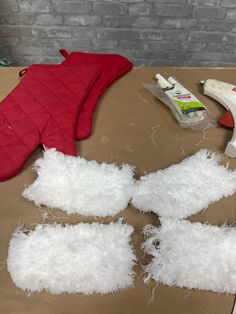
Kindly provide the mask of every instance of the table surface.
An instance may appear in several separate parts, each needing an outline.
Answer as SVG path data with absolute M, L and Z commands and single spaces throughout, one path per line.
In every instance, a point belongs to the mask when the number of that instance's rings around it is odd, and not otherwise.
M 201 132 L 181 128 L 177 123 L 168 109 L 144 89 L 141 83 L 152 82 L 153 75 L 158 72 L 165 76 L 173 75 L 202 101 L 216 118 L 223 114 L 224 110 L 219 104 L 202 94 L 198 81 L 210 78 L 217 79 L 235 84 L 236 68 L 154 68 L 140 67 L 133 70 L 115 83 L 107 91 L 100 101 L 94 119 L 94 128 L 92 136 L 86 141 L 77 142 L 77 150 L 78 154 L 90 160 L 94 159 L 100 162 L 130 163 L 136 166 L 136 177 L 146 173 L 167 167 L 195 153 L 201 148 L 207 148 L 220 154 L 225 165 L 228 161 L 230 169 L 236 169 L 236 159 L 228 159 L 224 154 L 224 150 L 232 135 L 232 131 L 218 127 Z M 134 209 L 131 205 L 114 218 L 96 219 L 96 221 L 109 222 L 123 216 L 126 222 L 134 226 L 135 231 L 132 238 L 139 262 L 135 267 L 136 275 L 134 287 L 114 294 L 85 296 L 78 294 L 52 295 L 46 292 L 29 294 L 15 287 L 6 268 L 6 260 L 9 241 L 13 232 L 19 224 L 24 223 L 27 228 L 34 229 L 35 225 L 43 222 L 38 208 L 31 202 L 26 201 L 21 195 L 25 185 L 32 183 L 37 176 L 32 170 L 33 162 L 42 155 L 38 148 L 25 165 L 20 174 L 5 182 L 0 182 L 0 263 L 0 313 L 19 314 L 92 314 L 104 314 L 108 313 L 137 314 L 145 313 L 150 314 L 185 314 L 189 313 L 204 314 L 230 314 L 234 303 L 234 295 L 229 295 L 157 285 L 155 289 L 153 302 L 149 302 L 152 296 L 154 282 L 147 285 L 143 283 L 143 274 L 140 264 L 146 262 L 140 247 L 143 240 L 141 232 L 143 227 L 147 224 L 159 225 L 159 221 L 157 216 L 153 214 L 144 214 Z M 225 223 L 230 224 L 235 221 L 236 207 L 236 195 L 223 199 L 211 205 L 204 211 L 188 219 L 192 221 L 207 222 L 214 225 L 219 225 Z M 4 98 L 19 81 L 18 73 L 21 68 L 0 68 L 0 101 Z M 59 210 L 52 210 L 56 218 L 49 222 L 68 223 L 91 222 L 95 219 L 77 215 L 68 216 Z M 48 211 L 46 207 L 41 208 Z

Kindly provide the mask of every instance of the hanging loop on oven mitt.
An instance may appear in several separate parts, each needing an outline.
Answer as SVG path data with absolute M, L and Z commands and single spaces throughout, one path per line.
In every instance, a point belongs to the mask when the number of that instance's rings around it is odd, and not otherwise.
M 21 81 L 5 99 L 0 103 L 0 181 L 6 180 L 12 177 L 18 173 L 28 158 L 41 143 L 48 148 L 54 148 L 67 154 L 75 155 L 76 151 L 74 131 L 77 122 L 77 118 L 86 97 L 94 83 L 100 73 L 100 66 L 90 66 L 36 65 L 32 65 L 27 71 Z
M 82 223 L 75 225 L 67 225 L 63 226 L 59 224 L 45 225 L 38 225 L 34 231 L 16 230 L 11 239 L 8 252 L 7 267 L 13 281 L 19 288 L 33 292 L 39 292 L 45 290 L 53 294 L 68 293 L 80 293 L 87 294 L 98 293 L 103 294 L 127 288 L 132 287 L 134 274 L 133 268 L 136 258 L 130 242 L 133 231 L 133 227 L 119 221 L 116 223 L 104 224 L 92 223 L 94 224 Z
M 76 137 L 79 141 L 87 138 L 91 135 L 92 129 L 93 114 L 94 114 L 96 107 L 99 103 L 99 100 L 109 86 L 115 81 L 131 70 L 133 66 L 131 62 L 126 58 L 120 55 L 116 54 L 100 54 L 80 52 L 73 52 L 69 54 L 65 49 L 61 49 L 60 52 L 65 59 L 62 63 L 64 66 L 69 65 L 77 66 L 82 65 L 100 65 L 102 70 L 98 80 L 95 82 L 94 87 L 89 94 L 87 98 L 80 114 L 78 118 L 76 130 Z
M 186 220 L 180 220 L 169 218 L 160 218 L 161 224 L 159 228 L 149 225 L 144 228 L 144 233 L 146 240 L 142 246 L 145 252 L 153 257 L 151 262 L 143 268 L 146 273 L 144 280 L 146 282 L 153 278 L 157 282 L 165 285 L 206 290 L 222 293 L 236 293 L 236 228 L 223 225 L 221 227 L 198 223 L 192 223 Z
M 43 157 L 36 161 L 35 168 L 38 174 L 38 178 L 28 187 L 23 192 L 23 196 L 29 200 L 33 201 L 37 205 L 45 205 L 51 208 L 56 208 L 61 209 L 69 214 L 75 213 L 90 216 L 114 216 L 122 210 L 126 208 L 130 200 L 134 181 L 133 176 L 134 168 L 129 165 L 123 165 L 119 167 L 113 164 L 99 163 L 95 161 L 88 161 L 84 158 L 65 155 L 53 149 L 45 151 Z
M 142 177 L 136 182 L 132 196 L 132 204 L 137 208 L 143 211 L 147 212 L 151 211 L 161 216 L 177 218 L 185 218 L 198 212 L 208 207 L 208 205 L 230 195 L 234 194 L 236 190 L 236 171 L 232 171 L 225 167 L 219 164 L 220 157 L 216 154 L 202 148 L 199 152 L 185 159 L 178 164 L 172 165 L 164 170 L 160 170 L 146 175 Z

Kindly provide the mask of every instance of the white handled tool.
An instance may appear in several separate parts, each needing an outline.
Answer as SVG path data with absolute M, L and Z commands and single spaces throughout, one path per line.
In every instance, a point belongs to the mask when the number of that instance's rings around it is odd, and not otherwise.
M 228 83 L 224 83 L 224 82 L 212 79 L 207 79 L 206 81 L 202 81 L 203 85 L 203 93 L 219 102 L 225 109 L 230 111 L 232 115 L 234 121 L 234 125 L 236 125 L 236 86 Z M 228 143 L 226 147 L 225 154 L 230 157 L 232 158 L 236 157 L 236 128 L 234 128 L 233 133 L 233 135 L 231 139 Z

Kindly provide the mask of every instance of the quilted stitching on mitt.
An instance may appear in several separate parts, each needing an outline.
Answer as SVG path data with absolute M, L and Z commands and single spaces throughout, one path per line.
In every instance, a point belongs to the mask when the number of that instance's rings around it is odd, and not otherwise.
M 33 152 L 38 145 L 42 144 L 48 148 L 54 148 L 67 154 L 74 155 L 76 152 L 74 131 L 78 113 L 79 113 L 86 97 L 98 76 L 100 72 L 100 66 L 77 66 L 49 65 L 32 65 L 28 70 L 26 74 L 21 81 L 7 97 L 0 103 L 0 161 L 1 165 L 0 174 L 0 180 L 5 180 L 17 174 L 24 164 L 27 159 Z

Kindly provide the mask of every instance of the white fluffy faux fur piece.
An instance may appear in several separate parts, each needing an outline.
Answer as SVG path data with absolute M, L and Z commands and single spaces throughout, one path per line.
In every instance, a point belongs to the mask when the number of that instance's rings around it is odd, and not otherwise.
M 208 207 L 208 205 L 224 197 L 232 195 L 236 190 L 236 171 L 232 171 L 218 164 L 219 158 L 216 154 L 212 153 L 205 149 L 202 149 L 194 155 L 187 158 L 178 164 L 169 167 L 163 170 L 151 173 L 142 177 L 137 182 L 134 189 L 132 197 L 132 204 L 137 208 L 143 211 L 151 211 L 161 216 L 177 218 L 185 218 L 202 210 Z
M 38 225 L 35 230 L 25 234 L 23 230 L 16 230 L 10 242 L 7 264 L 8 270 L 16 286 L 24 290 L 35 292 L 45 290 L 54 294 L 65 293 L 76 293 L 80 292 L 85 294 L 98 293 L 102 294 L 112 292 L 133 286 L 133 268 L 136 258 L 130 243 L 129 245 L 131 235 L 133 231 L 133 227 L 126 224 L 119 223 L 112 223 L 108 225 L 95 223 L 91 224 L 66 225 L 64 226 L 56 224 L 50 225 Z
M 113 164 L 108 164 L 104 163 L 100 164 L 95 161 L 88 161 L 83 158 L 65 155 L 53 149 L 49 149 L 44 152 L 44 156 L 35 162 L 35 167 L 39 176 L 32 184 L 23 191 L 23 196 L 29 200 L 33 201 L 37 205 L 45 205 L 51 208 L 58 208 L 70 214 L 76 213 L 88 216 L 113 216 L 122 210 L 126 208 L 131 198 L 131 190 L 134 184 L 133 173 L 133 167 L 128 165 L 123 165 L 119 168 Z
M 146 281 L 152 278 L 158 282 L 166 285 L 207 290 L 224 293 L 236 293 L 236 228 L 232 228 L 225 226 L 218 227 L 199 223 L 192 223 L 188 221 L 168 218 L 161 218 L 161 227 L 146 226 L 144 232 L 147 238 L 143 245 L 145 252 L 153 256 L 151 263 L 144 268 L 147 273 Z

